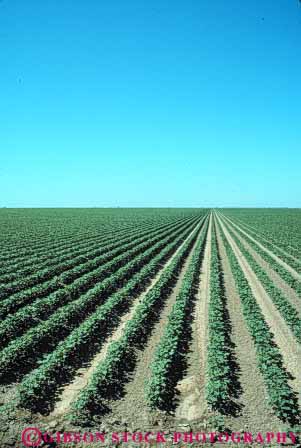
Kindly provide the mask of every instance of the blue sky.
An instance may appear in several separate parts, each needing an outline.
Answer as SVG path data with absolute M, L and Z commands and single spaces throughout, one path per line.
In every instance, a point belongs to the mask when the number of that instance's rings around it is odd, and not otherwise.
M 301 3 L 297 0 L 255 0 L 251 2 L 216 0 L 190 0 L 182 1 L 152 0 L 146 3 L 139 0 L 77 1 L 1 0 L 0 5 L 0 173 L 1 207 L 86 206 L 278 206 L 301 207 Z

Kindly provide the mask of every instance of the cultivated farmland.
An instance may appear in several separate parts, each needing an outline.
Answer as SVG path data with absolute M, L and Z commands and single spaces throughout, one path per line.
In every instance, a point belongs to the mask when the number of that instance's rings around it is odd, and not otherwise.
M 228 430 L 243 432 L 286 431 L 300 427 L 301 391 L 301 210 L 274 209 L 1 209 L 0 214 L 0 380 L 1 384 L 0 407 L 1 446 L 19 446 L 22 428 L 35 425 L 54 431 L 64 430 L 141 431 L 191 431 Z

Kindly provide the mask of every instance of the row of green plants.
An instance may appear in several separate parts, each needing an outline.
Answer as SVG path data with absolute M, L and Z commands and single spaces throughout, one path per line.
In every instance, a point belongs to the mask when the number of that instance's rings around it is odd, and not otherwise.
M 279 349 L 275 343 L 274 336 L 266 322 L 259 306 L 253 295 L 252 291 L 236 257 L 232 248 L 219 224 L 219 227 L 228 257 L 231 269 L 241 301 L 243 314 L 248 329 L 255 345 L 258 367 L 263 376 L 268 396 L 268 401 L 275 413 L 282 421 L 286 421 L 291 423 L 299 420 L 300 411 L 298 407 L 298 401 L 295 393 L 289 383 L 289 376 L 283 364 L 283 358 Z
M 296 260 L 291 256 L 287 254 L 276 245 L 275 243 L 268 240 L 257 232 L 247 227 L 243 224 L 240 224 L 240 226 L 237 226 L 242 228 L 255 239 L 277 256 L 288 265 L 294 269 L 295 271 L 301 275 L 301 262 Z M 237 223 L 232 221 L 228 219 L 228 220 L 233 226 L 233 224 L 237 225 Z
M 22 275 L 20 274 L 28 275 L 38 269 L 56 264 L 58 260 L 64 261 L 69 259 L 77 254 L 81 254 L 83 249 L 93 247 L 99 242 L 99 244 L 109 244 L 110 240 L 113 242 L 120 240 L 126 236 L 129 237 L 137 232 L 137 227 L 133 226 L 123 228 L 111 229 L 96 235 L 87 233 L 80 238 L 74 239 L 72 243 L 68 242 L 56 249 L 49 248 L 46 246 L 40 255 L 35 253 L 30 257 L 21 257 L 16 261 L 12 261 L 11 264 L 7 262 L 0 267 L 0 283 L 6 281 L 6 275 L 9 274 Z M 192 219 L 187 217 L 182 219 L 171 221 L 164 223 L 159 222 L 155 225 L 152 223 L 146 223 L 138 227 L 140 231 L 147 231 L 153 229 L 160 230 Z
M 153 229 L 141 232 L 140 229 L 129 237 L 127 236 L 123 239 L 112 242 L 101 248 L 98 247 L 92 251 L 81 256 L 72 259 L 49 268 L 46 268 L 36 272 L 28 277 L 24 276 L 13 282 L 0 286 L 0 299 L 4 299 L 9 296 L 20 291 L 24 290 L 48 281 L 52 278 L 65 273 L 65 278 L 68 282 L 70 275 L 72 279 L 72 269 L 76 269 L 76 274 L 80 270 L 83 274 L 96 268 L 122 252 L 124 247 L 127 250 L 142 242 L 151 235 L 157 234 L 159 238 L 162 233 L 166 232 L 166 229 L 161 230 Z M 172 225 L 172 227 L 178 227 L 182 224 Z
M 123 334 L 120 339 L 110 344 L 106 358 L 97 367 L 90 379 L 88 384 L 79 394 L 76 400 L 71 406 L 71 419 L 74 423 L 85 421 L 90 415 L 103 409 L 103 401 L 108 391 L 118 384 L 120 375 L 124 376 L 124 361 L 131 358 L 136 345 L 144 338 L 147 332 L 147 328 L 150 322 L 158 319 L 158 311 L 161 305 L 169 294 L 171 290 L 171 286 L 175 284 L 176 278 L 181 269 L 199 234 L 199 229 L 196 229 L 190 237 L 185 243 L 169 265 L 165 268 L 159 279 L 152 288 L 148 291 L 143 300 L 137 307 L 133 317 L 126 324 Z
M 8 342 L 15 338 L 31 327 L 45 319 L 48 319 L 51 314 L 58 308 L 75 299 L 74 295 L 68 294 L 68 288 L 63 289 L 63 290 L 55 292 L 44 298 L 36 299 L 33 304 L 27 305 L 17 311 L 13 314 L 7 316 L 0 324 L 0 347 L 2 348 L 6 346 Z M 183 234 L 183 228 L 175 230 L 169 235 L 164 238 L 157 236 L 148 240 L 146 245 L 143 248 L 143 250 L 151 246 L 151 250 L 160 250 L 160 248 L 172 241 L 179 235 Z M 108 271 L 104 265 L 102 272 L 98 272 L 97 279 L 97 284 L 104 279 L 106 275 L 112 275 L 114 271 L 114 263 L 110 262 Z M 115 270 L 117 270 L 121 263 L 118 263 Z M 191 229 L 190 225 L 187 229 Z
M 194 248 L 192 256 L 182 281 L 179 293 L 177 295 L 175 303 L 168 317 L 168 321 L 163 335 L 157 348 L 153 359 L 150 366 L 151 375 L 146 385 L 145 392 L 148 405 L 152 408 L 165 409 L 167 403 L 173 395 L 173 391 L 174 387 L 172 371 L 175 370 L 175 361 L 179 354 L 179 350 L 185 333 L 185 322 L 190 310 L 190 306 L 196 294 L 196 284 L 199 278 L 201 265 L 202 263 L 208 225 L 199 238 Z
M 10 263 L 3 263 L 0 268 L 0 284 L 15 280 L 22 275 L 30 275 L 36 268 L 41 269 L 42 267 L 51 266 L 56 263 L 57 258 L 59 259 L 66 254 L 66 261 L 69 255 L 76 254 L 78 249 L 79 251 L 87 246 L 87 244 L 93 244 L 103 240 L 107 237 L 106 236 L 94 235 L 92 236 L 83 236 L 71 244 L 69 242 L 59 248 L 53 250 L 50 248 L 45 247 L 43 252 L 40 254 L 34 254 L 28 257 L 20 257 Z
M 68 335 L 71 331 L 100 305 L 110 294 L 123 287 L 126 282 L 153 257 L 162 249 L 162 244 L 159 242 L 146 250 L 138 252 L 136 257 L 131 256 L 123 261 L 127 263 L 109 276 L 110 271 L 107 271 L 108 278 L 100 282 L 77 299 L 60 308 L 50 316 L 47 320 L 42 322 L 11 342 L 0 352 L 0 377 L 4 377 L 9 373 L 16 373 L 20 376 L 22 372 L 18 372 L 18 366 L 22 365 L 24 371 L 27 367 L 34 367 L 38 358 L 44 353 L 54 348 L 58 342 Z M 184 238 L 192 231 L 191 226 L 181 234 L 180 238 Z
M 15 218 L 12 228 L 17 237 L 17 241 L 12 242 L 10 247 L 1 251 L 0 262 L 8 266 L 13 266 L 17 263 L 22 262 L 29 258 L 35 257 L 44 257 L 49 252 L 52 256 L 58 251 L 66 250 L 70 246 L 81 242 L 90 237 L 96 238 L 100 235 L 110 235 L 112 228 L 109 226 L 101 226 L 101 233 L 96 228 L 94 231 L 88 230 L 84 227 L 80 231 L 75 234 L 73 226 L 68 223 L 64 226 L 64 232 L 61 228 L 57 229 L 56 226 L 49 223 L 47 235 L 39 238 L 38 233 L 40 229 L 39 221 L 36 222 L 32 220 L 33 225 L 32 231 L 25 231 L 23 234 L 16 229 L 18 222 Z M 117 232 L 123 228 L 114 227 L 114 232 L 119 233 Z M 131 225 L 127 228 L 130 229 Z
M 208 341 L 206 363 L 206 381 L 205 392 L 207 403 L 212 410 L 222 411 L 227 407 L 230 402 L 231 396 L 231 379 L 230 375 L 231 363 L 231 349 L 229 346 L 229 339 L 227 334 L 226 317 L 226 300 L 224 290 L 221 263 L 217 243 L 216 226 L 215 221 L 212 228 L 211 247 L 210 276 L 210 298 L 208 308 Z
M 293 256 L 300 260 L 301 248 L 301 242 L 300 223 L 301 213 L 300 209 L 291 210 L 287 209 L 243 209 L 229 210 L 228 209 L 222 212 L 228 216 L 244 224 L 249 229 L 255 230 L 256 234 L 259 233 Z
M 234 233 L 225 221 L 223 221 L 228 231 L 234 240 L 243 255 L 244 255 L 252 269 L 277 308 L 288 326 L 290 327 L 294 336 L 299 343 L 301 343 L 301 320 L 297 311 L 292 305 L 282 292 L 274 283 L 264 269 L 263 269 L 246 248 L 238 237 Z
M 3 264 L 0 268 L 0 283 L 12 282 L 22 275 L 29 275 L 38 269 L 49 266 L 49 267 L 69 259 L 81 253 L 91 247 L 92 249 L 97 245 L 116 240 L 116 238 L 121 238 L 129 232 L 133 232 L 132 229 L 124 229 L 126 230 L 115 232 L 113 236 L 111 232 L 105 232 L 100 235 L 83 235 L 79 238 L 72 240 L 72 243 L 68 241 L 62 244 L 58 247 L 54 249 L 45 245 L 44 250 L 40 253 L 35 253 L 31 256 L 24 257 L 22 256 L 10 263 Z
M 255 242 L 241 231 L 240 229 L 236 228 L 237 233 L 261 256 L 261 258 L 265 260 L 274 271 L 278 273 L 281 278 L 295 291 L 301 299 L 301 281 L 294 277 L 286 268 L 281 265 L 270 255 L 264 250 Z
M 112 243 L 124 242 L 137 233 L 137 229 L 127 229 L 127 228 L 113 234 L 112 233 L 82 237 L 82 241 L 77 240 L 73 244 L 59 250 L 53 251 L 45 249 L 43 256 L 33 256 L 9 266 L 6 264 L 0 267 L 0 284 L 11 282 L 18 280 L 21 276 L 24 277 L 46 268 L 50 269 L 63 263 L 70 261 L 74 263 L 73 266 L 77 264 L 83 263 L 92 257 L 99 255 L 105 250 L 110 250 L 115 247 L 108 248 L 104 247 Z M 152 228 L 149 226 L 144 226 L 138 230 L 147 232 Z M 169 224 L 162 226 L 158 226 L 156 230 L 166 229 L 173 224 Z M 64 264 L 62 270 L 64 272 Z
M 106 328 L 110 322 L 110 329 L 112 332 L 112 327 L 111 322 L 114 322 L 114 327 L 118 326 L 118 321 L 117 317 L 124 313 L 131 303 L 148 285 L 154 277 L 162 268 L 162 263 L 165 263 L 168 258 L 173 255 L 184 239 L 178 237 L 176 240 L 168 244 L 165 242 L 160 253 L 151 259 L 148 263 L 129 280 L 125 287 L 110 296 L 103 305 L 99 306 L 96 311 L 77 328 L 73 330 L 67 338 L 60 342 L 54 351 L 44 358 L 39 367 L 26 376 L 18 388 L 19 406 L 35 410 L 49 403 L 54 395 L 61 380 L 67 377 L 71 377 L 75 370 L 82 362 L 82 352 L 89 347 L 92 352 L 96 344 L 98 351 L 106 336 Z
M 10 313 L 16 312 L 20 308 L 28 303 L 32 303 L 37 299 L 48 295 L 54 292 L 54 297 L 59 297 L 62 301 L 65 297 L 70 296 L 70 300 L 76 299 L 81 294 L 90 289 L 94 284 L 113 272 L 123 265 L 133 257 L 145 250 L 156 241 L 162 239 L 162 233 L 151 232 L 156 235 L 151 239 L 146 239 L 147 235 L 136 240 L 134 242 L 123 244 L 119 247 L 85 264 L 76 267 L 47 282 L 24 291 L 19 292 L 0 302 L 0 318 L 3 319 Z M 182 230 L 195 224 L 195 222 L 181 225 Z
M 26 233 L 22 235 L 18 235 L 18 244 L 14 244 L 15 241 L 5 250 L 2 248 L 0 256 L 0 262 L 10 265 L 18 261 L 18 259 L 23 260 L 27 257 L 31 257 L 37 254 L 43 254 L 48 250 L 55 250 L 56 248 L 60 249 L 66 247 L 70 244 L 78 242 L 74 237 L 72 229 L 68 229 L 67 233 L 62 234 L 53 238 L 39 237 L 35 234 L 30 233 Z M 84 237 L 84 233 L 80 236 L 79 241 Z
M 12 266 L 19 262 L 25 262 L 28 258 L 32 258 L 38 261 L 38 258 L 47 256 L 52 257 L 59 251 L 68 250 L 69 246 L 93 237 L 97 238 L 101 236 L 117 235 L 122 232 L 145 227 L 153 228 L 189 218 L 197 217 L 200 213 L 163 213 L 159 212 L 149 213 L 140 212 L 136 220 L 131 211 L 124 211 L 120 212 L 112 210 L 104 211 L 100 210 L 93 212 L 85 210 L 80 218 L 78 211 L 70 211 L 68 218 L 64 219 L 65 211 L 58 211 L 54 210 L 50 213 L 46 210 L 44 219 L 39 220 L 35 211 L 29 212 L 26 218 L 26 228 L 18 212 L 12 218 L 12 222 L 4 224 L 3 220 L 0 220 L 0 234 L 4 236 L 7 246 L 6 250 L 1 245 L 0 264 L 6 267 Z

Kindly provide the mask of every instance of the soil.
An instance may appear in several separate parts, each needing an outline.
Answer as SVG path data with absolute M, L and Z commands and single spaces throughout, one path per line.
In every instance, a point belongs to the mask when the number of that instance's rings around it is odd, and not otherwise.
M 201 269 L 197 299 L 193 312 L 192 335 L 192 342 L 190 346 L 187 358 L 187 372 L 185 376 L 177 385 L 177 389 L 179 392 L 179 403 L 175 415 L 178 420 L 185 422 L 191 422 L 200 419 L 208 413 L 205 398 L 205 378 L 206 356 L 206 350 L 208 338 L 207 331 L 208 333 L 207 321 L 209 296 L 210 274 L 211 246 L 212 215 L 211 214 L 209 225 L 203 261 Z
M 271 256 L 277 263 L 281 265 L 295 277 L 296 279 L 301 281 L 301 276 L 290 266 L 282 260 L 276 255 L 271 251 L 264 246 L 258 241 L 249 234 L 235 223 L 231 222 L 228 218 L 223 215 L 223 217 L 235 227 L 240 230 L 243 234 L 247 236 L 253 241 L 263 250 Z
M 107 432 L 164 431 L 168 436 L 175 431 L 189 432 L 193 431 L 208 432 L 219 429 L 219 424 L 213 424 L 211 418 L 220 418 L 218 414 L 208 410 L 205 398 L 205 386 L 206 350 L 208 342 L 208 307 L 210 295 L 211 232 L 214 214 L 211 213 L 203 260 L 200 273 L 198 288 L 192 305 L 190 318 L 187 322 L 187 351 L 178 355 L 185 359 L 176 387 L 175 399 L 169 410 L 158 412 L 150 411 L 144 397 L 145 382 L 150 376 L 150 365 L 159 342 L 165 330 L 167 320 L 175 300 L 192 254 L 193 248 L 188 256 L 170 294 L 165 300 L 150 334 L 143 348 L 135 349 L 136 359 L 135 366 L 128 379 L 122 387 L 119 398 L 108 400 L 108 414 L 95 417 L 87 428 L 71 426 L 68 420 L 69 405 L 76 399 L 79 392 L 88 382 L 96 367 L 105 357 L 110 343 L 117 340 L 122 336 L 125 325 L 132 317 L 137 307 L 151 287 L 155 284 L 164 269 L 180 249 L 173 255 L 154 278 L 146 290 L 133 301 L 130 308 L 120 319 L 119 324 L 87 366 L 83 367 L 77 371 L 72 382 L 63 386 L 53 411 L 46 416 L 31 413 L 13 408 L 13 402 L 17 391 L 16 385 L 5 387 L 0 392 L 1 402 L 12 403 L 12 408 L 7 407 L 7 413 L 0 413 L 0 428 L 4 435 L 0 443 L 1 448 L 23 446 L 18 442 L 22 429 L 27 426 L 34 426 L 46 428 L 52 432 L 67 430 Z M 227 308 L 229 313 L 229 338 L 232 343 L 237 389 L 234 398 L 236 413 L 224 415 L 220 430 L 224 428 L 238 432 L 248 431 L 253 433 L 271 431 L 275 432 L 283 430 L 286 426 L 276 418 L 267 402 L 267 395 L 262 377 L 257 367 L 255 347 L 244 320 L 240 301 L 221 237 L 218 233 L 218 245 L 221 261 Z M 275 336 L 275 341 L 282 353 L 285 365 L 294 378 L 291 383 L 295 390 L 301 390 L 301 376 L 297 362 L 301 354 L 300 349 L 287 326 L 228 232 L 224 229 L 228 240 L 232 246 L 266 320 Z M 277 286 L 285 292 L 293 304 L 301 301 L 257 253 L 238 235 L 243 243 L 271 277 Z M 287 269 L 289 266 L 268 250 L 258 243 L 262 248 Z M 88 444 L 67 445 L 79 448 Z M 160 445 L 165 448 L 170 447 L 171 443 Z M 230 444 L 218 443 L 221 448 Z M 150 445 L 134 444 L 142 448 Z M 202 443 L 205 448 L 213 444 Z M 133 447 L 133 443 L 121 446 Z M 236 227 L 231 222 L 234 232 Z M 92 444 L 96 447 L 105 445 Z
M 218 218 L 220 223 L 227 238 L 247 279 L 255 298 L 260 307 L 266 321 L 274 335 L 275 342 L 279 348 L 283 357 L 284 364 L 287 370 L 294 378 L 291 382 L 293 388 L 299 392 L 299 403 L 301 398 L 301 376 L 299 360 L 301 359 L 301 350 L 300 346 L 295 340 L 290 330 L 284 321 L 256 276 L 233 240 L 229 233 L 220 219 Z
M 66 385 L 62 390 L 59 398 L 56 402 L 55 408 L 48 417 L 47 421 L 55 420 L 65 415 L 68 411 L 72 402 L 74 401 L 81 390 L 83 388 L 87 385 L 97 366 L 105 357 L 111 343 L 118 340 L 122 335 L 128 320 L 132 319 L 137 307 L 151 288 L 153 287 L 160 277 L 163 271 L 172 261 L 193 232 L 193 229 L 182 244 L 178 248 L 152 280 L 146 290 L 135 299 L 132 304 L 130 310 L 121 317 L 119 326 L 110 336 L 103 345 L 100 351 L 93 358 L 86 368 L 80 368 L 76 374 L 72 382 Z
M 262 239 L 273 245 L 276 249 L 280 251 L 285 255 L 293 260 L 297 262 L 301 265 L 301 260 L 297 258 L 293 255 L 289 253 L 282 248 L 275 244 L 274 242 L 263 236 L 263 234 L 260 234 L 261 239 Z M 236 221 L 238 221 L 241 227 L 242 225 L 244 228 L 252 230 L 254 232 L 258 233 L 258 229 L 250 225 L 245 223 L 239 219 L 237 218 L 236 217 Z M 233 221 L 229 218 L 227 216 L 228 221 L 231 221 L 233 224 Z M 295 252 L 296 250 L 297 249 L 292 247 L 292 248 Z
M 294 290 L 280 277 L 278 273 L 274 271 L 266 261 L 250 246 L 247 241 L 243 239 L 239 233 L 230 225 L 233 232 L 236 236 L 250 253 L 257 262 L 266 272 L 273 282 L 285 295 L 288 300 L 289 300 L 301 317 L 301 304 L 300 299 Z
M 257 367 L 256 353 L 254 344 L 246 325 L 244 319 L 240 300 L 223 243 L 219 233 L 218 235 L 218 245 L 221 258 L 224 282 L 232 330 L 231 335 L 238 368 L 238 379 L 241 390 L 236 400 L 237 405 L 240 410 L 238 417 L 228 417 L 226 421 L 232 431 L 248 431 L 254 433 L 260 428 L 262 432 L 272 430 L 276 430 L 281 426 L 281 422 L 273 414 L 266 400 L 267 396 L 262 377 Z
M 123 420 L 127 425 L 131 424 L 138 428 L 142 428 L 155 425 L 157 421 L 163 420 L 170 425 L 173 421 L 173 415 L 161 412 L 150 412 L 145 400 L 144 391 L 146 382 L 150 375 L 150 365 L 152 361 L 158 344 L 164 333 L 167 321 L 181 286 L 182 281 L 193 253 L 194 246 L 186 260 L 173 289 L 166 301 L 165 305 L 160 314 L 160 318 L 154 327 L 144 350 L 138 353 L 138 361 L 131 380 L 125 387 L 124 393 L 122 399 L 111 403 L 112 414 L 119 420 Z

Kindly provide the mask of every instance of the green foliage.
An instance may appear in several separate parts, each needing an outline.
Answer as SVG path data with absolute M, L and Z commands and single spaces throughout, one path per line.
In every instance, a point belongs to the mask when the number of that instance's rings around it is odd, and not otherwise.
M 225 322 L 226 305 L 222 283 L 222 273 L 220 260 L 217 246 L 215 224 L 212 229 L 211 248 L 210 277 L 210 296 L 208 316 L 208 320 L 209 340 L 207 350 L 207 364 L 206 373 L 207 377 L 206 386 L 206 398 L 207 402 L 212 409 L 217 410 L 222 410 L 230 400 L 230 349 L 228 345 L 228 340 L 226 332 L 227 328 Z
M 227 209 L 222 211 L 226 216 L 231 218 L 251 234 L 265 246 L 271 249 L 275 253 L 280 257 L 280 253 L 290 255 L 292 255 L 282 259 L 290 264 L 294 257 L 298 259 L 300 270 L 301 238 L 301 229 L 300 225 L 301 213 L 301 209 L 261 208 L 241 209 Z M 291 266 L 295 268 L 297 266 L 294 262 Z M 284 252 L 278 251 L 278 248 L 282 249 Z M 274 245 L 271 247 L 270 243 Z
M 145 326 L 155 313 L 155 305 L 164 299 L 169 292 L 170 286 L 174 281 L 175 275 L 179 272 L 193 245 L 197 237 L 199 231 L 198 227 L 184 244 L 172 261 L 164 270 L 158 281 L 155 284 L 148 292 L 137 308 L 132 319 L 128 322 L 120 339 L 110 344 L 105 360 L 99 364 L 90 379 L 89 384 L 80 393 L 77 400 L 72 404 L 72 418 L 73 422 L 81 421 L 86 419 L 87 415 L 90 415 L 97 406 L 101 406 L 105 391 L 111 387 L 116 380 L 116 373 L 122 364 L 123 360 L 130 352 L 134 345 L 143 335 Z
M 60 297 L 61 302 L 67 295 L 74 299 L 90 288 L 92 284 L 106 275 L 106 273 L 118 268 L 133 256 L 146 247 L 148 243 L 148 238 L 154 237 L 160 239 L 164 233 L 156 230 L 145 232 L 138 231 L 138 235 L 130 237 L 125 244 L 121 243 L 114 244 L 110 251 L 108 246 L 105 253 L 64 272 L 48 281 L 43 282 L 29 289 L 24 290 L 12 295 L 0 303 L 0 316 L 2 319 L 10 313 L 14 312 L 22 306 L 39 298 L 47 295 L 53 292 Z M 190 221 L 187 223 L 177 225 L 178 226 L 189 225 Z
M 231 269 L 241 301 L 243 314 L 249 331 L 255 344 L 258 366 L 263 376 L 268 395 L 268 399 L 269 403 L 273 408 L 277 416 L 284 421 L 293 422 L 299 419 L 300 412 L 298 406 L 296 395 L 289 384 L 288 379 L 288 375 L 283 365 L 283 359 L 279 350 L 274 341 L 274 337 L 267 324 L 256 300 L 232 249 L 223 232 L 222 236 L 230 264 Z
M 176 238 L 168 244 L 170 237 L 165 238 L 160 244 L 161 250 L 157 255 L 150 259 L 150 261 L 127 282 L 126 286 L 116 292 L 107 298 L 106 302 L 98 307 L 94 313 L 77 328 L 75 328 L 67 338 L 60 342 L 54 351 L 44 358 L 39 367 L 27 376 L 20 385 L 19 390 L 19 406 L 33 409 L 45 400 L 49 400 L 50 396 L 54 394 L 60 378 L 72 371 L 72 365 L 76 358 L 80 358 L 81 350 L 95 341 L 95 335 L 98 335 L 96 344 L 100 343 L 105 332 L 106 323 L 121 313 L 125 306 L 131 302 L 147 284 L 151 279 L 160 269 L 162 264 L 177 248 L 183 241 L 188 231 L 183 232 L 179 234 L 175 233 Z
M 169 316 L 167 326 L 158 346 L 153 360 L 150 367 L 151 373 L 150 379 L 146 386 L 146 396 L 148 404 L 152 408 L 164 408 L 168 390 L 172 387 L 171 380 L 171 370 L 173 367 L 183 335 L 185 327 L 185 320 L 189 311 L 189 304 L 193 298 L 195 293 L 195 286 L 200 274 L 200 268 L 203 257 L 203 252 L 208 228 L 207 225 L 198 240 L 194 249 L 192 257 L 182 282 L 180 290 L 176 298 L 175 303 Z
M 296 291 L 297 295 L 301 298 L 301 281 L 294 277 L 285 267 L 280 264 L 269 254 L 264 250 L 254 241 L 248 236 L 243 233 L 240 229 L 236 228 L 236 230 L 242 238 L 246 240 L 251 247 L 265 260 L 274 271 L 278 273 L 281 278 L 293 289 Z M 272 252 L 275 252 L 275 248 L 273 245 Z M 262 244 L 267 246 L 267 243 Z M 284 257 L 279 257 L 282 258 Z M 296 270 L 296 265 L 295 268 Z
M 50 316 L 46 321 L 42 322 L 28 331 L 22 336 L 13 340 L 8 346 L 4 348 L 0 354 L 0 376 L 3 376 L 10 372 L 16 371 L 19 364 L 28 365 L 34 365 L 37 358 L 44 351 L 49 350 L 54 347 L 62 338 L 67 336 L 72 330 L 101 304 L 107 296 L 123 286 L 130 278 L 159 252 L 165 244 L 173 239 L 173 236 L 169 236 L 166 240 L 156 242 L 158 238 L 150 239 L 121 256 L 122 260 L 118 257 L 112 260 L 112 265 L 108 266 L 103 266 L 103 276 L 99 278 L 96 276 L 94 281 L 98 280 L 102 280 L 77 299 L 63 306 Z M 196 224 L 192 224 L 183 231 L 186 236 Z M 64 288 L 65 294 L 72 294 L 72 291 L 68 288 Z M 115 262 L 118 269 L 112 269 Z M 77 285 L 76 291 L 80 288 L 81 284 Z
M 234 234 L 229 225 L 224 222 L 229 232 L 239 248 L 242 253 L 246 258 L 249 264 L 259 280 L 260 280 L 264 288 L 270 297 L 289 327 L 291 328 L 293 334 L 298 342 L 301 343 L 301 320 L 297 311 L 292 305 L 289 300 L 285 297 L 281 290 L 275 285 L 266 272 L 256 261 L 254 258 L 242 243 L 240 239 Z
M 155 244 L 156 249 L 167 243 L 184 230 L 191 227 L 192 224 L 188 223 L 174 228 L 169 228 L 163 232 L 153 232 L 143 237 L 143 242 L 137 245 L 132 249 L 128 247 L 129 245 L 121 246 L 121 250 L 126 252 L 116 257 L 111 253 L 116 251 L 109 252 L 103 257 L 104 261 L 114 259 L 105 263 L 99 268 L 76 280 L 71 284 L 64 287 L 45 297 L 35 300 L 34 303 L 23 307 L 19 310 L 2 321 L 0 325 L 0 347 L 5 347 L 9 341 L 20 335 L 25 331 L 42 320 L 46 319 L 58 308 L 76 299 L 80 294 L 90 290 L 93 279 L 97 280 L 98 283 L 115 272 L 125 263 L 140 252 Z

